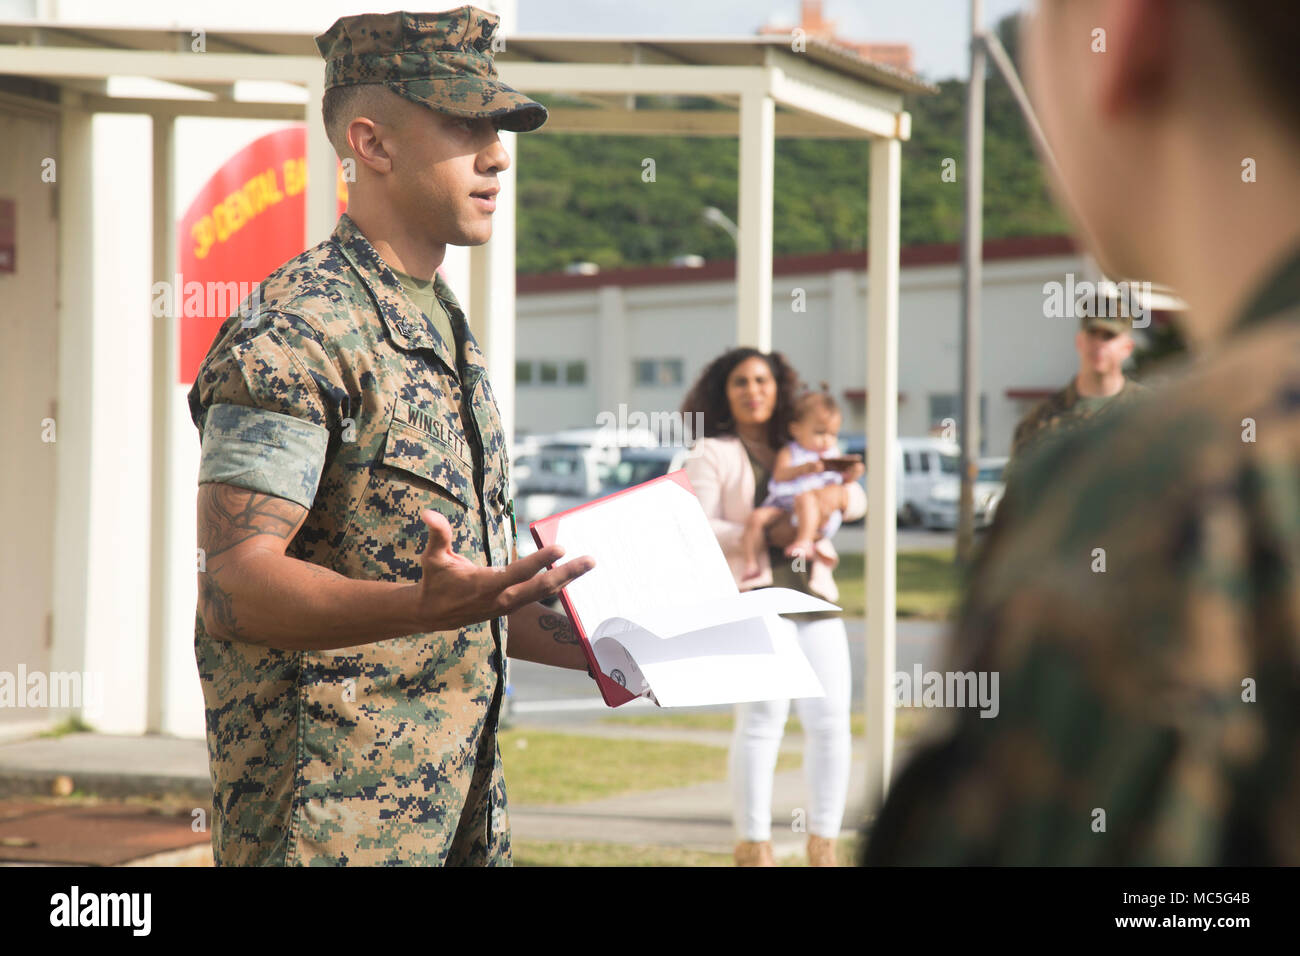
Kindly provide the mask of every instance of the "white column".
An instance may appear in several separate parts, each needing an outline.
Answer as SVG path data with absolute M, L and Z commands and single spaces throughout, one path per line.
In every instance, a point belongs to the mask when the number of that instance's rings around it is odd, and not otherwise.
M 59 126 L 59 153 L 57 158 L 58 218 L 58 397 L 55 417 L 57 457 L 55 491 L 52 644 L 49 663 L 52 671 L 79 672 L 85 671 L 93 540 L 96 536 L 91 479 L 93 440 L 96 425 L 94 396 L 95 350 L 94 266 L 92 182 L 93 160 L 92 114 L 80 108 L 80 94 L 64 91 Z M 71 715 L 73 710 L 51 709 L 50 718 L 54 723 Z
M 626 304 L 623 289 L 618 285 L 601 286 L 597 294 L 597 331 L 596 366 L 594 373 L 596 388 L 596 411 L 609 411 L 617 415 L 619 402 L 628 402 L 631 376 L 630 364 L 632 360 L 627 342 Z
M 146 732 L 165 732 L 168 661 L 167 646 L 176 595 L 172 580 L 181 559 L 176 550 L 171 521 L 178 491 L 173 465 L 177 453 L 173 443 L 178 359 L 178 319 L 168 308 L 161 317 L 152 318 L 152 411 L 150 521 L 148 673 L 146 688 Z M 175 119 L 169 115 L 152 117 L 152 269 L 155 282 L 173 283 L 176 267 L 174 191 Z
M 870 146 L 869 253 L 867 336 L 867 394 L 868 490 L 866 594 L 867 623 L 866 724 L 868 807 L 873 811 L 884 798 L 891 775 L 894 729 L 892 682 L 895 670 L 896 502 L 894 451 L 897 441 L 899 244 L 900 240 L 900 141 L 893 139 L 873 139 Z
M 856 364 L 852 356 L 854 351 L 861 348 L 862 337 L 860 333 L 861 309 L 857 288 L 858 276 L 853 270 L 837 269 L 829 273 L 829 306 L 830 326 L 827 337 L 828 350 L 827 361 L 829 380 L 833 390 L 837 392 L 855 380 Z M 846 415 L 845 430 L 851 430 Z
M 308 97 L 305 115 L 307 134 L 306 156 L 307 174 L 305 229 L 305 248 L 309 248 L 330 237 L 336 222 L 338 197 L 337 184 L 338 171 L 337 158 L 325 132 L 321 111 L 321 102 L 324 92 L 324 68 L 323 63 L 307 80 Z
M 485 355 L 507 447 L 513 451 L 515 429 L 516 281 L 517 133 L 502 131 L 498 136 L 511 161 L 509 168 L 498 172 L 499 187 L 492 236 L 488 243 L 468 250 L 468 282 L 464 289 L 467 295 L 462 302 L 472 332 Z M 517 26 L 517 10 L 515 0 L 488 0 L 486 9 L 499 15 L 498 37 L 508 48 Z M 449 281 L 460 276 L 455 270 L 456 259 L 449 257 L 447 273 Z M 453 284 L 453 288 L 459 295 L 461 290 Z
M 752 346 L 766 352 L 771 350 L 773 203 L 774 179 L 774 101 L 770 96 L 757 92 L 746 91 L 741 95 L 739 151 L 739 202 L 737 278 L 738 291 L 737 344 Z
M 516 305 L 515 301 L 517 180 L 514 163 L 518 134 L 504 131 L 499 134 L 503 146 L 512 158 L 511 167 L 497 174 L 500 188 L 493 220 L 492 238 L 484 245 L 471 248 L 469 294 L 466 310 L 471 330 L 486 356 L 491 384 L 497 399 L 502 426 L 508 447 L 513 445 L 515 426 L 515 339 Z

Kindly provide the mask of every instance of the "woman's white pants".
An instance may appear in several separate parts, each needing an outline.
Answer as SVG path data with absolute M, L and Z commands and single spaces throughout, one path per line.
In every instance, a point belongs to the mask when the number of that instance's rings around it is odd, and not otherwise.
M 795 699 L 795 705 L 805 733 L 804 770 L 809 802 L 788 821 L 778 821 L 778 825 L 832 839 L 839 835 L 847 797 L 851 756 L 850 719 L 851 666 L 844 623 L 839 618 L 798 622 L 779 619 L 778 623 L 796 630 L 798 642 L 826 691 L 826 697 Z M 773 779 L 779 748 L 790 708 L 790 700 L 738 703 L 729 764 L 737 840 L 766 841 L 771 839 Z

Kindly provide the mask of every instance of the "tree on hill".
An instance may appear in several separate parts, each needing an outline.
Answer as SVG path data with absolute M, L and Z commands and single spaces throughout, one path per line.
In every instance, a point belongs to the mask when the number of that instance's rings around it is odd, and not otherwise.
M 715 206 L 734 219 L 737 208 L 738 147 L 735 139 L 544 134 L 519 137 L 518 269 L 524 273 L 557 271 L 574 261 L 591 261 L 605 269 L 666 263 L 676 256 L 693 253 L 708 259 L 734 259 L 736 247 L 727 233 L 701 219 L 704 208 Z M 779 255 L 864 250 L 867 236 L 868 146 L 864 141 L 782 139 L 775 149 L 774 254 Z M 913 115 L 913 137 L 902 149 L 901 239 L 904 244 L 958 242 L 961 230 L 965 80 L 941 82 L 936 96 L 908 96 L 906 106 Z M 986 88 L 984 237 L 989 238 L 1058 234 L 1069 228 L 1046 188 L 1046 172 L 1033 149 L 1027 129 L 1006 83 L 992 74 Z M 1000 22 L 997 32 L 1013 57 L 1016 49 L 1013 17 Z M 643 160 L 655 159 L 655 181 L 643 181 Z M 956 160 L 956 181 L 944 182 L 944 160 Z M 693 100 L 678 106 L 713 108 L 707 100 Z

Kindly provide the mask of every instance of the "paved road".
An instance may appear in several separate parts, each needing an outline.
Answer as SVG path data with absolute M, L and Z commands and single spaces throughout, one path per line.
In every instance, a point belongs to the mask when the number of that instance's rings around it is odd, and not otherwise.
M 901 528 L 897 529 L 897 551 L 909 552 L 946 549 L 955 550 L 956 533 L 949 531 L 933 531 L 922 528 Z M 835 548 L 842 554 L 861 554 L 865 549 L 865 523 L 841 528 L 834 538 Z M 520 517 L 518 525 L 519 532 L 518 543 L 520 557 L 533 552 L 535 548 L 527 528 L 528 521 Z M 544 510 L 535 516 L 540 517 L 550 512 Z
M 538 665 L 523 661 L 510 661 L 510 671 L 516 722 L 522 724 L 560 721 L 586 723 L 610 714 L 591 681 L 584 673 Z M 942 622 L 899 620 L 897 624 L 897 669 L 910 670 L 916 662 L 928 669 L 938 668 L 942 662 L 942 642 L 946 627 Z M 854 709 L 862 707 L 863 685 L 866 663 L 865 618 L 847 618 L 845 622 L 852 664 Z M 638 700 L 619 708 L 620 713 L 657 710 L 650 702 Z M 722 708 L 685 708 L 681 710 L 726 710 Z
M 933 531 L 920 528 L 901 528 L 897 529 L 897 551 L 908 552 L 955 548 L 955 533 L 948 531 Z M 835 548 L 842 554 L 861 554 L 865 549 L 865 525 L 860 524 L 841 528 L 834 538 Z

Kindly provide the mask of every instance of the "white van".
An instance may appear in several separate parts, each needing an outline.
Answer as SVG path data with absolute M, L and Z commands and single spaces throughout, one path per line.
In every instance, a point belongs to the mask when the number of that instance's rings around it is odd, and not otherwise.
M 900 523 L 916 525 L 921 523 L 935 487 L 960 476 L 960 446 L 951 440 L 929 437 L 899 437 L 896 449 L 895 460 L 898 512 Z
M 1004 476 L 1008 457 L 979 458 L 976 481 L 973 490 L 973 518 L 975 528 L 984 528 L 991 524 L 1005 491 Z M 957 529 L 959 514 L 960 474 L 952 474 L 946 481 L 938 483 L 933 487 L 924 514 L 924 522 L 927 528 L 938 530 Z
M 960 471 L 960 447 L 951 440 L 932 437 L 899 437 L 896 442 L 894 460 L 898 521 L 903 524 L 916 525 L 921 524 L 933 489 L 947 478 L 958 476 Z M 865 443 L 860 435 L 840 435 L 840 444 L 846 454 L 857 454 L 867 459 Z M 865 474 L 858 482 L 865 487 Z

